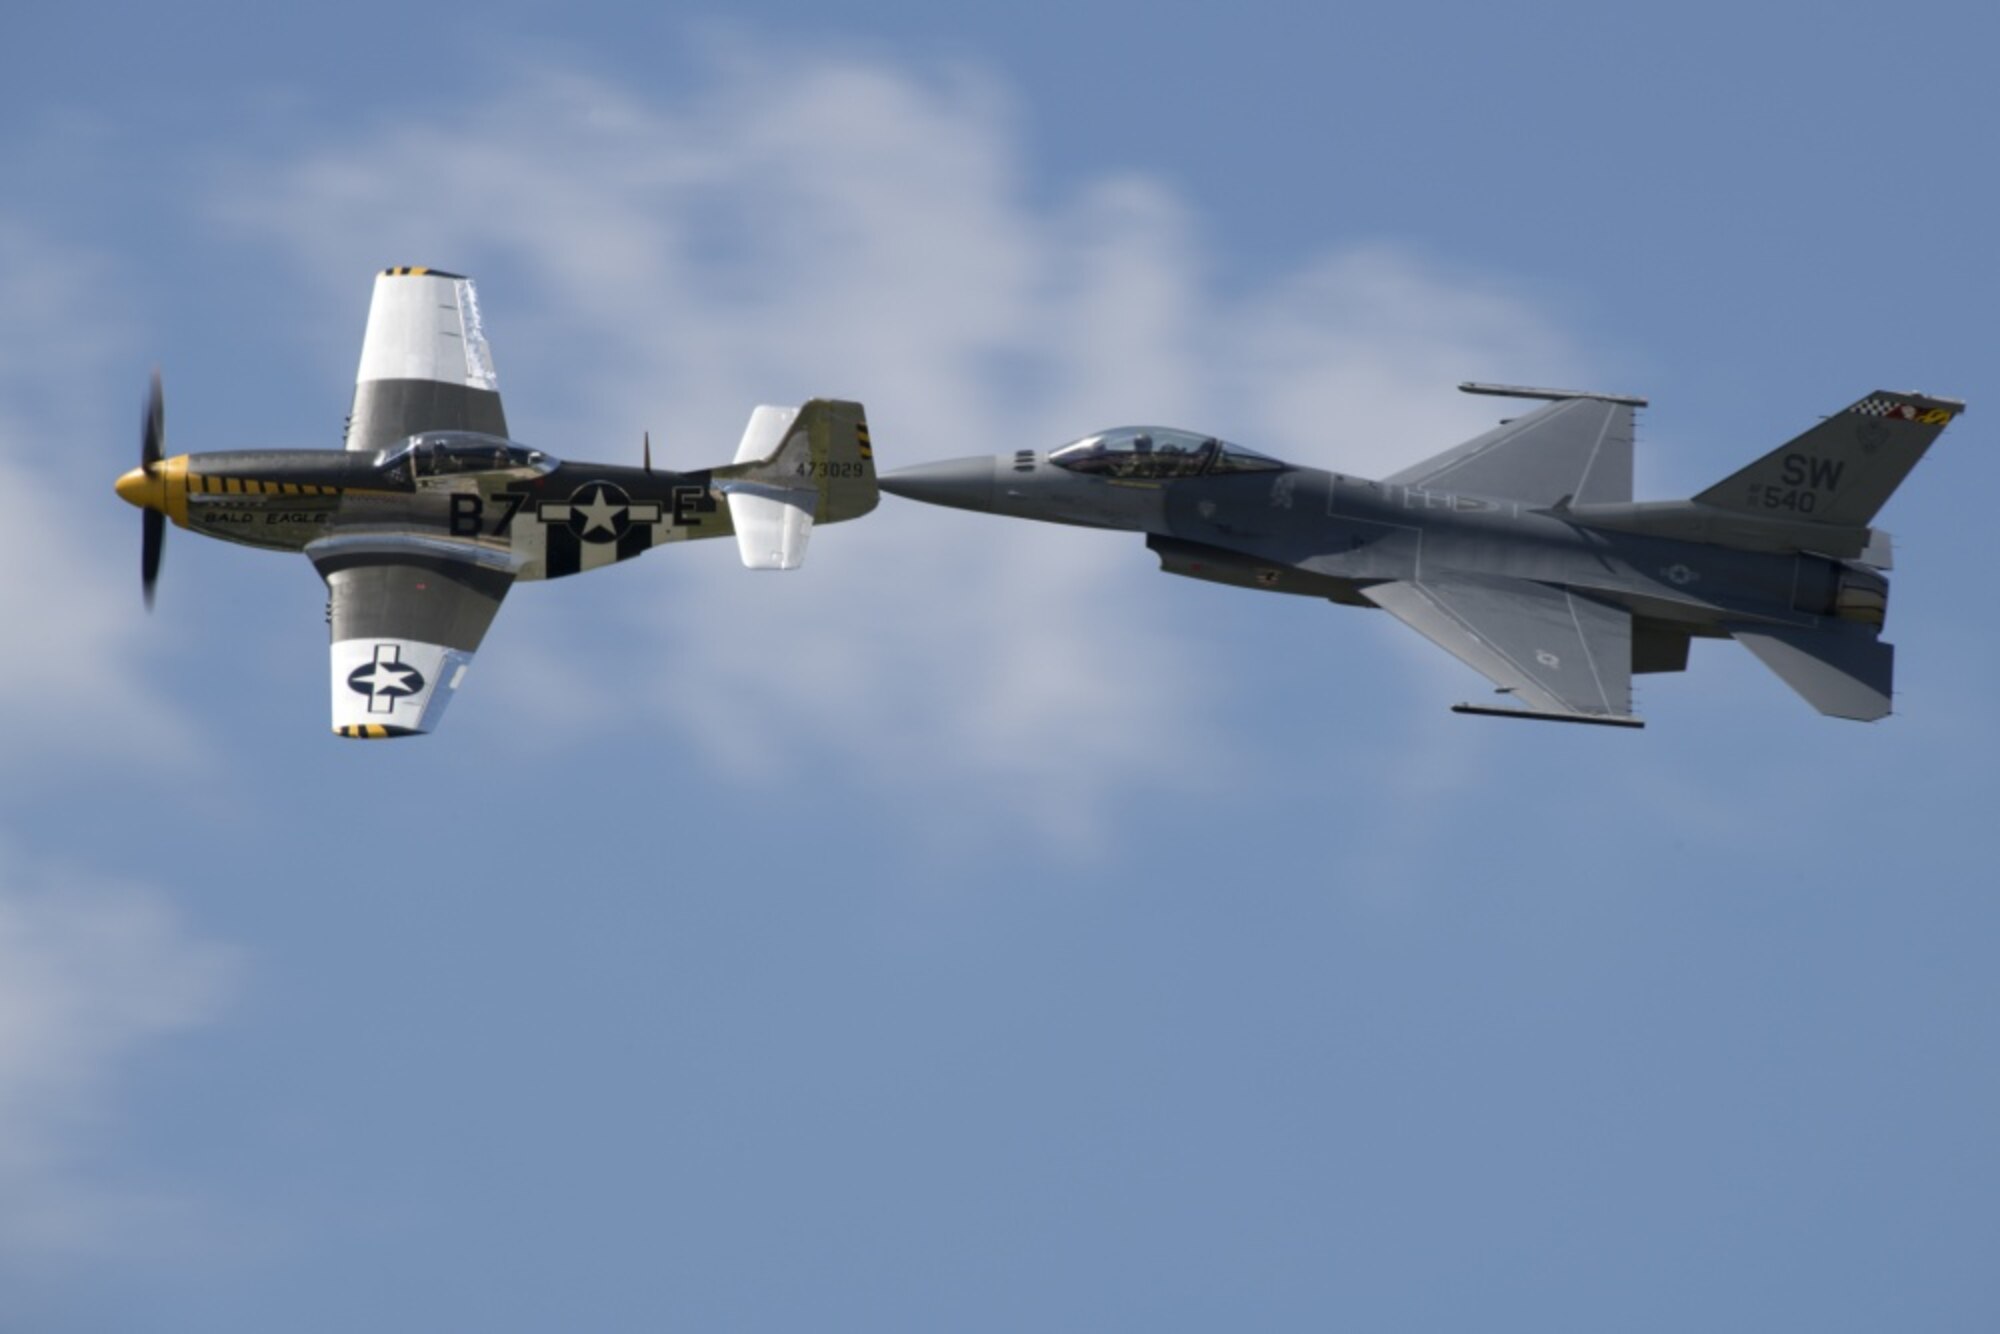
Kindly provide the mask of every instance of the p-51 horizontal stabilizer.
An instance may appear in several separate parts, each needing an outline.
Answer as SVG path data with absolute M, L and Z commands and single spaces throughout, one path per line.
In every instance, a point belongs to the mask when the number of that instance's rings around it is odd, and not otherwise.
M 744 478 L 722 483 L 743 565 L 751 569 L 791 570 L 802 564 L 812 527 L 818 494 L 800 470 L 810 468 L 810 430 L 791 431 L 803 410 L 762 404 L 753 410 L 735 455 L 735 465 L 750 469 Z
M 726 487 L 725 493 L 742 562 L 747 568 L 789 570 L 802 565 L 813 524 L 814 492 L 763 487 L 755 483 L 737 483 Z

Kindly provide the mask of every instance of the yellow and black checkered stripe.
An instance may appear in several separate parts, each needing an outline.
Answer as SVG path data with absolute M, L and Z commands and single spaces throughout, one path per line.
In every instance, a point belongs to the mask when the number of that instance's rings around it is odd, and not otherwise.
M 868 426 L 865 419 L 856 423 L 856 435 L 860 457 L 867 461 L 872 461 L 872 445 Z
M 378 724 L 350 724 L 333 727 L 333 731 L 341 737 L 353 739 L 389 739 L 417 734 L 414 729 L 395 727 Z
M 189 474 L 187 478 L 188 489 L 191 493 L 209 495 L 338 496 L 343 494 L 343 488 L 321 485 L 262 480 L 258 479 Z
M 444 271 L 422 266 L 393 266 L 383 270 L 381 276 L 430 276 L 459 282 L 464 279 L 464 275 Z

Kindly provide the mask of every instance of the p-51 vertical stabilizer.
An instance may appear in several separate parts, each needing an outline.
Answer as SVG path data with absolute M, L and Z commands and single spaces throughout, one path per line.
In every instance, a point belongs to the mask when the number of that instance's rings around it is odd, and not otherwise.
M 789 570 L 802 564 L 813 524 L 857 517 L 873 509 L 879 498 L 865 413 L 860 403 L 815 399 L 794 410 L 762 404 L 752 412 L 732 465 L 715 471 L 716 484 L 726 497 L 742 561 L 747 568 Z

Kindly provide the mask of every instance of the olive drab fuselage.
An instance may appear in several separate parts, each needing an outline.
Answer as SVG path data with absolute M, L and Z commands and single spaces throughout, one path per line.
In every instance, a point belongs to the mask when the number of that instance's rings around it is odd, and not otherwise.
M 190 531 L 246 545 L 296 553 L 331 536 L 386 531 L 472 543 L 510 560 L 519 579 L 554 578 L 613 563 L 670 541 L 731 535 L 730 508 L 720 502 L 710 470 L 684 473 L 613 465 L 561 463 L 505 441 L 431 435 L 374 455 L 334 450 L 243 451 L 190 454 L 167 460 L 160 467 L 166 514 Z M 436 465 L 448 443 L 466 466 L 447 471 Z

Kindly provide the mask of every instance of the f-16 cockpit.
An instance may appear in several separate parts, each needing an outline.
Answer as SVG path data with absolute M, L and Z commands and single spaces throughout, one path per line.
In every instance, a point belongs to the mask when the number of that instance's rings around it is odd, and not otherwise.
M 1049 462 L 1071 471 L 1120 479 L 1161 480 L 1220 474 L 1282 470 L 1288 466 L 1275 458 L 1208 436 L 1166 427 L 1122 427 L 1089 436 L 1051 452 Z
M 519 476 L 540 476 L 555 470 L 560 461 L 538 450 L 530 449 L 500 437 L 472 432 L 430 432 L 410 437 L 380 453 L 376 466 L 390 481 L 420 484 L 466 474 L 495 473 Z

